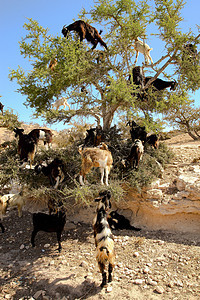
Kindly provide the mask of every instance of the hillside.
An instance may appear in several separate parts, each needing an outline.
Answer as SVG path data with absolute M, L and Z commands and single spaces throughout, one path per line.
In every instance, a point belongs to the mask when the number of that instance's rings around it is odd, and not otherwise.
M 23 217 L 19 219 L 16 210 L 10 210 L 3 221 L 6 231 L 0 234 L 0 269 L 1 274 L 0 281 L 0 299 L 42 299 L 46 300 L 63 299 L 89 299 L 93 300 L 102 299 L 160 299 L 183 299 L 192 300 L 200 298 L 200 239 L 199 232 L 183 232 L 172 230 L 153 230 L 145 227 L 139 232 L 129 230 L 113 231 L 115 237 L 116 263 L 113 282 L 101 291 L 100 287 L 101 279 L 95 258 L 95 249 L 91 221 L 94 215 L 95 207 L 80 211 L 73 215 L 69 211 L 62 239 L 63 250 L 60 255 L 57 250 L 56 235 L 39 232 L 36 238 L 36 248 L 32 249 L 30 243 L 32 228 L 31 213 L 23 210 Z M 174 162 L 165 169 L 160 185 L 173 180 L 182 172 L 187 172 L 188 168 L 199 166 L 200 150 L 200 141 L 193 141 L 188 135 L 182 134 L 165 141 L 175 154 Z M 0 137 L 5 138 L 6 134 L 1 131 Z

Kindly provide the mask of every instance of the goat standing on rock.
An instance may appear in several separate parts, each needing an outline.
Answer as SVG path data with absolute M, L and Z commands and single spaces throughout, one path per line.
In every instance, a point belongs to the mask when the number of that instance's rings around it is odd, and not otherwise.
M 105 190 L 105 191 L 99 193 L 99 198 L 95 199 L 95 202 L 99 202 L 98 203 L 96 214 L 93 220 L 93 226 L 95 242 L 96 250 L 97 252 L 96 257 L 100 271 L 102 275 L 102 280 L 101 287 L 105 286 L 107 282 L 107 278 L 106 274 L 105 269 L 106 262 L 109 262 L 108 271 L 108 282 L 112 282 L 112 273 L 114 266 L 115 255 L 114 246 L 114 242 L 111 230 L 108 223 L 107 218 L 107 210 L 112 207 L 110 201 L 111 195 L 110 191 Z

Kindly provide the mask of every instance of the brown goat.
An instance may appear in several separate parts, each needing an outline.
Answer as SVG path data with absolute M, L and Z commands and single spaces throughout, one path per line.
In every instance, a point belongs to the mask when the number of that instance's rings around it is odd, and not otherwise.
M 98 43 L 99 42 L 106 50 L 107 48 L 107 47 L 106 43 L 102 40 L 101 35 L 100 37 L 101 31 L 99 34 L 96 28 L 81 20 L 79 20 L 67 26 L 63 26 L 62 33 L 64 36 L 65 38 L 68 34 L 68 32 L 73 31 L 77 32 L 78 33 L 80 38 L 80 42 L 82 42 L 84 38 L 85 39 L 93 44 L 92 50 L 95 49 Z
M 53 72 L 57 64 L 57 60 L 58 59 L 55 58 L 51 59 L 48 67 L 50 69 L 51 69 Z
M 105 180 L 105 184 L 108 185 L 108 176 L 110 172 L 112 166 L 113 160 L 112 155 L 108 148 L 106 144 L 102 143 L 102 144 L 99 149 L 98 147 L 91 148 L 85 148 L 83 149 L 79 148 L 79 153 L 81 154 L 82 162 L 80 174 L 79 181 L 81 185 L 84 185 L 84 180 L 86 176 L 90 171 L 93 167 L 98 167 L 100 168 L 101 176 L 101 183 L 103 186 L 104 172 L 105 172 L 106 179 Z

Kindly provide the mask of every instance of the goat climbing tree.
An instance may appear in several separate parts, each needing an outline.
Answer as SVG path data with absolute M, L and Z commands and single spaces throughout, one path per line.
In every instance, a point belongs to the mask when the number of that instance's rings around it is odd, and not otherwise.
M 154 9 L 150 5 L 150 1 L 145 1 L 136 2 L 132 0 L 98 0 L 89 12 L 82 10 L 79 17 L 99 29 L 103 29 L 103 39 L 109 47 L 107 51 L 103 48 L 91 50 L 91 45 L 85 40 L 80 44 L 77 34 L 71 32 L 67 39 L 61 36 L 61 29 L 58 36 L 52 36 L 48 34 L 48 30 L 39 25 L 37 21 L 31 19 L 24 24 L 27 34 L 20 43 L 20 50 L 25 59 L 30 60 L 31 71 L 27 72 L 20 67 L 16 70 L 10 70 L 10 80 L 16 79 L 19 85 L 18 91 L 26 96 L 25 105 L 35 109 L 35 116 L 42 116 L 46 122 L 51 123 L 61 121 L 65 123 L 78 116 L 93 117 L 98 123 L 102 122 L 104 129 L 109 129 L 116 113 L 137 116 L 144 116 L 144 122 L 151 120 L 152 113 L 164 113 L 170 109 L 181 105 L 188 99 L 183 97 L 177 102 L 177 95 L 181 90 L 185 93 L 199 89 L 200 85 L 200 77 L 199 56 L 197 51 L 195 59 L 191 58 L 189 53 L 185 52 L 184 45 L 191 43 L 196 48 L 200 41 L 198 26 L 195 32 L 181 32 L 180 25 L 182 21 L 181 11 L 184 6 L 184 0 L 170 1 L 154 0 Z M 135 95 L 138 87 L 129 83 L 128 78 L 134 65 L 135 55 L 133 44 L 137 37 L 148 43 L 151 28 L 154 28 L 155 39 L 162 40 L 162 48 L 159 52 L 165 54 L 151 65 L 143 65 L 143 71 L 146 76 L 151 71 L 152 78 L 146 85 L 146 89 L 161 74 L 167 79 L 174 77 L 178 83 L 178 90 L 170 93 L 166 90 L 159 94 L 148 88 L 148 101 L 143 101 Z M 50 107 L 61 96 L 67 97 L 70 104 L 70 109 L 56 111 Z M 53 69 L 48 68 L 50 61 L 57 59 L 57 63 Z

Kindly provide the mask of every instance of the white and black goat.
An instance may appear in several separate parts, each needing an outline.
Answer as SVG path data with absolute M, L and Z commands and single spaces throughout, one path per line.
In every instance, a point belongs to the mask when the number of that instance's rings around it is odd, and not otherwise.
M 57 213 L 49 215 L 44 213 L 34 213 L 33 216 L 33 229 L 31 237 L 31 241 L 32 247 L 35 247 L 35 238 L 37 234 L 39 231 L 50 232 L 56 232 L 57 236 L 58 246 L 59 244 L 58 251 L 60 252 L 62 248 L 61 243 L 61 237 L 66 221 L 66 216 L 65 209 L 63 206 L 59 207 Z
M 47 129 L 32 129 L 34 130 L 30 131 L 28 135 L 34 139 L 36 142 L 38 146 L 38 144 L 41 139 L 44 143 L 44 145 L 47 145 L 49 149 L 50 147 L 51 149 L 52 143 L 52 138 L 53 134 L 52 134 L 51 130 Z
M 37 147 L 37 141 L 31 136 L 27 134 L 24 134 L 24 129 L 15 128 L 14 130 L 15 134 L 15 137 L 19 136 L 18 145 L 18 152 L 22 166 L 30 160 L 30 168 L 32 167 L 32 163 L 33 163 Z
M 112 273 L 114 266 L 115 257 L 114 244 L 113 236 L 107 219 L 107 210 L 112 207 L 110 201 L 111 195 L 110 191 L 105 190 L 105 191 L 99 193 L 99 198 L 95 199 L 95 202 L 98 202 L 96 214 L 93 220 L 93 226 L 95 242 L 96 250 L 96 258 L 98 263 L 99 269 L 102 275 L 102 280 L 101 287 L 104 287 L 107 283 L 107 277 L 105 269 L 107 261 L 109 263 L 108 270 L 108 282 L 112 282 Z
M 139 167 L 139 163 L 142 159 L 142 158 L 144 151 L 144 147 L 142 141 L 138 139 L 136 139 L 133 143 L 130 153 L 127 158 L 122 160 L 122 162 L 123 166 L 127 168 L 127 167 L 131 166 L 129 167 L 136 169 Z
M 118 213 L 116 212 L 118 211 L 113 211 L 109 213 L 108 218 L 108 222 L 111 228 L 112 229 L 119 230 L 123 230 L 123 229 L 139 231 L 142 229 L 138 228 L 137 228 L 131 225 L 129 220 L 122 215 Z
M 55 158 L 52 162 L 47 165 L 39 164 L 35 166 L 35 170 L 36 174 L 40 174 L 41 172 L 46 176 L 48 176 L 51 186 L 52 186 L 56 189 L 58 188 L 59 184 L 61 184 L 63 181 L 65 177 L 64 172 L 64 164 L 62 160 L 58 158 Z

